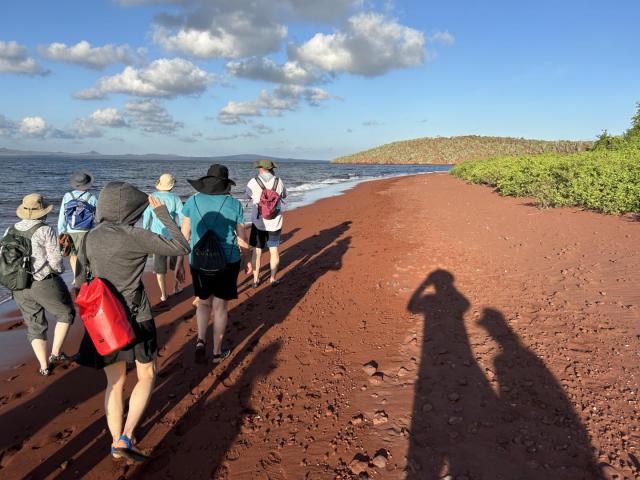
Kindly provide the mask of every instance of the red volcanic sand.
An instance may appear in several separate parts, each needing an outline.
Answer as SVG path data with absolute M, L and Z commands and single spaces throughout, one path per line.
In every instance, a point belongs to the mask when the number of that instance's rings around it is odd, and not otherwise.
M 606 216 L 574 209 L 539 210 L 523 199 L 502 198 L 483 187 L 469 186 L 443 173 L 366 183 L 340 197 L 328 199 L 287 214 L 282 257 L 282 285 L 253 290 L 243 275 L 239 301 L 232 302 L 227 343 L 235 348 L 229 361 L 216 367 L 194 364 L 195 318 L 188 291 L 172 300 L 174 308 L 157 316 L 161 348 L 156 391 L 137 435 L 140 447 L 152 450 L 152 460 L 136 468 L 111 460 L 102 403 L 103 373 L 75 366 L 58 370 L 49 378 L 38 378 L 34 361 L 4 374 L 1 381 L 0 478 L 129 478 L 310 479 L 372 477 L 421 479 L 452 478 L 592 479 L 599 468 L 607 478 L 639 476 L 638 353 L 640 300 L 637 286 L 640 263 L 638 223 L 633 218 Z

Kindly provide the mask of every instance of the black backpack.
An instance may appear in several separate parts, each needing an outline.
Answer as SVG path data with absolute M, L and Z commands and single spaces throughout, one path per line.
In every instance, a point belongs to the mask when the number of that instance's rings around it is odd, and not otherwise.
M 0 284 L 12 291 L 26 289 L 31 286 L 33 273 L 31 270 L 31 239 L 36 230 L 45 225 L 40 223 L 23 232 L 18 230 L 14 227 L 10 227 L 6 235 L 0 241 Z
M 193 248 L 191 256 L 191 269 L 196 271 L 202 274 L 209 275 L 215 274 L 225 269 L 227 265 L 226 256 L 218 238 L 214 231 L 207 225 L 198 207 L 194 196 L 194 203 L 201 218 L 207 228 L 207 232 L 200 238 Z M 214 220 L 215 222 L 228 197 L 223 202 Z

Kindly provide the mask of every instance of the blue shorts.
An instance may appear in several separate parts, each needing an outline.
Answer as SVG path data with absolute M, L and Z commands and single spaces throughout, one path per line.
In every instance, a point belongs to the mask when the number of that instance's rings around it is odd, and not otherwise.
M 281 230 L 274 231 L 274 232 L 259 230 L 256 226 L 252 224 L 250 235 L 249 244 L 253 247 L 262 249 L 269 248 L 277 248 L 280 243 L 280 238 Z

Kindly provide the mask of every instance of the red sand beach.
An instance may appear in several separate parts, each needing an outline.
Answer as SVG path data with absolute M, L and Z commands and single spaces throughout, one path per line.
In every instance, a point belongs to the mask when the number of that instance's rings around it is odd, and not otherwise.
M 442 479 L 560 479 L 637 478 L 640 474 L 640 424 L 638 413 L 640 317 L 638 223 L 634 218 L 606 216 L 574 209 L 539 210 L 526 199 L 502 198 L 483 187 L 467 185 L 443 173 L 364 183 L 340 197 L 328 198 L 286 215 L 280 286 L 252 289 L 243 274 L 240 298 L 231 305 L 227 342 L 235 348 L 231 359 L 216 367 L 194 363 L 195 318 L 189 291 L 171 299 L 174 308 L 156 315 L 161 348 L 156 390 L 137 436 L 141 447 L 152 451 L 152 460 L 137 468 L 111 460 L 102 403 L 103 373 L 75 366 L 57 369 L 50 378 L 38 377 L 34 360 L 0 373 L 0 478 L 316 479 L 339 478 Z

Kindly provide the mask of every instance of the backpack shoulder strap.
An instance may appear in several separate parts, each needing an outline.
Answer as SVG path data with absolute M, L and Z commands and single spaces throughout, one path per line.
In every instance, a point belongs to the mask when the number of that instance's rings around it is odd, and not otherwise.
M 264 189 L 265 191 L 266 187 L 262 181 L 259 177 L 255 177 L 255 179 L 257 183 L 263 191 Z
M 7 234 L 11 234 L 15 236 L 19 236 L 30 240 L 35 232 L 40 228 L 46 225 L 41 222 L 24 231 L 19 230 L 13 226 L 9 228 Z
M 275 177 L 275 180 L 273 185 L 272 190 L 277 193 L 276 191 L 279 183 L 279 177 Z

